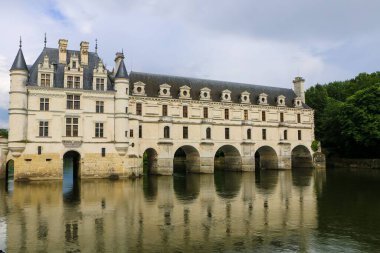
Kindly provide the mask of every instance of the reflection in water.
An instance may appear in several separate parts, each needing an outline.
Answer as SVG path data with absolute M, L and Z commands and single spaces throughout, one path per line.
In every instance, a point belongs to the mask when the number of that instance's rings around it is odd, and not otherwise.
M 350 172 L 340 173 L 331 171 L 327 175 L 322 171 L 294 171 L 263 171 L 259 174 L 222 172 L 211 175 L 176 175 L 172 177 L 145 177 L 140 180 L 82 180 L 66 194 L 62 194 L 62 182 L 42 182 L 16 183 L 11 195 L 1 188 L 0 193 L 0 249 L 10 252 L 144 252 L 150 251 L 165 252 L 213 252 L 217 251 L 270 252 L 296 251 L 307 252 L 347 251 L 353 249 L 359 251 L 375 251 L 380 245 L 379 200 L 380 176 L 372 174 L 359 176 Z M 71 197 L 67 198 L 69 192 Z

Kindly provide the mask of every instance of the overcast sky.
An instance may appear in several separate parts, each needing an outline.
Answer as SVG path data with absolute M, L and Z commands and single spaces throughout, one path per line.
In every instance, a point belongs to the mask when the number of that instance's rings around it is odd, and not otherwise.
M 90 41 L 91 52 L 95 49 L 95 39 L 98 39 L 98 53 L 111 70 L 115 53 L 124 48 L 128 70 L 242 82 L 292 88 L 292 78 L 299 75 L 306 79 L 306 88 L 317 83 L 349 79 L 361 72 L 373 72 L 379 70 L 380 60 L 380 1 L 376 0 L 259 0 L 190 0 L 186 1 L 170 0 L 47 0 L 21 1 L 1 1 L 0 18 L 2 35 L 0 41 L 0 127 L 7 127 L 7 117 L 9 82 L 9 70 L 18 49 L 19 36 L 22 35 L 24 55 L 28 64 L 32 64 L 43 48 L 44 33 L 47 33 L 48 47 L 57 47 L 59 38 L 68 38 L 68 49 L 79 49 L 80 40 Z

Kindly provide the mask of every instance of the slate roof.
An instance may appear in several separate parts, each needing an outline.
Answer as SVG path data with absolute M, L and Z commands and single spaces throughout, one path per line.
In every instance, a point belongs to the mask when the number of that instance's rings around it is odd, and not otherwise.
M 10 70 L 24 70 L 28 71 L 28 68 L 26 64 L 25 59 L 23 55 L 22 49 L 20 48 L 17 54 Z
M 221 97 L 222 91 L 227 89 L 231 91 L 231 101 L 235 103 L 240 103 L 240 97 L 242 92 L 247 91 L 250 93 L 250 100 L 251 104 L 258 104 L 259 94 L 264 93 L 268 95 L 267 100 L 269 105 L 277 106 L 276 98 L 281 95 L 286 96 L 286 106 L 293 107 L 293 100 L 297 97 L 292 89 L 274 87 L 232 82 L 221 81 L 193 78 L 137 72 L 131 72 L 129 75 L 130 85 L 140 81 L 146 84 L 145 90 L 148 97 L 158 97 L 160 85 L 166 83 L 172 86 L 170 91 L 173 98 L 179 98 L 180 87 L 186 85 L 191 88 L 190 93 L 192 100 L 200 100 L 200 90 L 205 87 L 211 89 L 211 97 L 212 101 L 217 102 L 221 101 Z M 60 88 L 64 88 L 64 64 L 60 64 L 58 57 L 59 53 L 57 48 L 44 48 L 33 65 L 27 66 L 21 50 L 20 49 L 12 66 L 11 70 L 23 68 L 30 71 L 29 80 L 27 85 L 33 86 L 37 86 L 38 68 L 38 64 L 43 62 L 44 55 L 48 55 L 50 63 L 55 66 L 54 81 L 53 80 L 54 87 Z M 86 90 L 93 90 L 92 84 L 93 76 L 93 69 L 97 66 L 100 59 L 96 52 L 88 52 L 88 65 L 83 67 L 83 88 Z M 128 78 L 128 74 L 123 59 L 114 77 L 113 72 L 108 71 L 107 86 L 107 90 L 114 90 L 114 79 L 119 77 Z M 67 50 L 67 56 L 66 63 L 69 63 L 71 55 L 75 53 L 80 57 L 80 51 L 72 50 Z M 303 108 L 310 108 L 310 107 L 303 103 Z M 130 94 L 133 89 L 129 89 Z
M 51 64 L 55 65 L 54 79 L 53 81 L 54 87 L 60 88 L 64 88 L 64 71 L 65 65 L 59 63 L 59 52 L 57 48 L 44 48 L 43 50 L 34 63 L 30 68 L 30 73 L 28 85 L 33 86 L 37 86 L 38 70 L 38 64 L 42 63 L 45 55 L 48 55 L 50 63 Z M 96 52 L 88 52 L 88 65 L 83 67 L 83 88 L 86 90 L 92 90 L 93 70 L 97 66 L 100 59 Z M 107 90 L 112 90 L 114 89 L 111 72 L 108 72 Z M 67 56 L 66 63 L 69 63 L 71 55 L 75 53 L 79 56 L 79 62 L 80 60 L 80 51 L 72 50 L 67 50 Z
M 159 85 L 166 83 L 171 85 L 170 93 L 174 99 L 179 97 L 180 86 L 188 85 L 191 89 L 190 93 L 193 100 L 200 100 L 200 90 L 205 87 L 210 89 L 211 97 L 212 101 L 217 102 L 221 101 L 221 97 L 222 91 L 227 89 L 231 91 L 231 100 L 235 103 L 240 103 L 240 97 L 242 92 L 247 91 L 250 93 L 250 100 L 251 104 L 258 104 L 257 100 L 262 92 L 268 95 L 267 100 L 269 105 L 277 106 L 276 98 L 281 95 L 286 96 L 286 106 L 293 107 L 293 99 L 297 97 L 292 89 L 273 87 L 231 82 L 202 79 L 165 75 L 154 74 L 138 72 L 131 72 L 129 76 L 131 86 L 136 82 L 140 81 L 146 84 L 145 89 L 146 95 L 149 97 L 158 97 Z M 303 103 L 303 108 L 310 108 L 310 107 Z M 133 89 L 131 87 L 130 92 L 131 93 Z
M 115 78 L 128 78 L 128 73 L 125 66 L 124 61 L 123 59 L 122 59 L 118 68 L 117 72 L 115 76 Z

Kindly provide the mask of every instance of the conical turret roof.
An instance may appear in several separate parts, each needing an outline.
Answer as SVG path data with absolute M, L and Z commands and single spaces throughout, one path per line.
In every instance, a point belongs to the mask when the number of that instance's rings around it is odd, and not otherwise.
M 118 68 L 117 72 L 115 76 L 115 78 L 128 78 L 128 73 L 125 66 L 124 61 L 123 59 L 122 59 Z
M 28 71 L 28 68 L 21 48 L 20 48 L 17 54 L 10 70 L 23 70 Z

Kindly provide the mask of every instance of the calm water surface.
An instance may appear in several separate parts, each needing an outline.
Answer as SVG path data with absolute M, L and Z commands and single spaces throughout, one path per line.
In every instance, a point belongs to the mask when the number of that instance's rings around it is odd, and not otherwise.
M 292 171 L 264 171 L 253 173 L 217 173 L 213 175 L 182 175 L 154 177 L 149 176 L 136 180 L 82 180 L 75 184 L 64 182 L 45 182 L 15 183 L 9 186 L 6 192 L 4 182 L 0 182 L 0 249 L 10 252 L 380 252 L 380 171 L 318 170 L 294 170 Z

